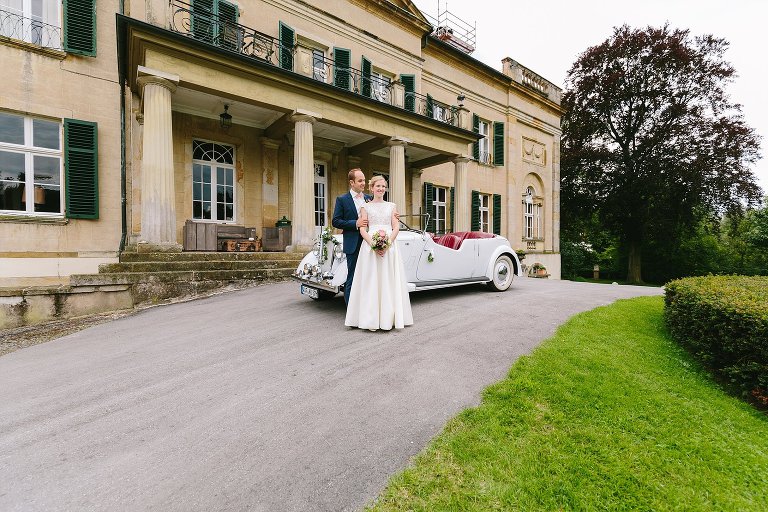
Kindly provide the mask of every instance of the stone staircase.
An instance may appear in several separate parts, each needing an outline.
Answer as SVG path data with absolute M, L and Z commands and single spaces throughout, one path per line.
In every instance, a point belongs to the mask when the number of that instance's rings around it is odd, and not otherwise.
M 121 254 L 120 263 L 101 265 L 97 274 L 71 275 L 69 285 L 0 290 L 0 329 L 135 307 L 182 299 L 204 296 L 220 290 L 240 289 L 261 282 L 287 280 L 303 258 L 303 254 L 276 252 L 224 252 L 208 253 L 196 252 L 174 253 L 126 253 Z

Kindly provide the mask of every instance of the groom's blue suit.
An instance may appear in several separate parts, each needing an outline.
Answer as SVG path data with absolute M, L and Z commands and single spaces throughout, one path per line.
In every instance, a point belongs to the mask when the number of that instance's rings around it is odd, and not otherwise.
M 349 303 L 349 296 L 353 280 L 358 256 L 362 241 L 357 225 L 358 215 L 352 194 L 348 192 L 337 197 L 332 220 L 332 225 L 336 228 L 343 230 L 343 251 L 346 256 L 348 270 L 344 293 L 345 303 Z M 366 201 L 372 198 L 367 195 L 363 195 Z

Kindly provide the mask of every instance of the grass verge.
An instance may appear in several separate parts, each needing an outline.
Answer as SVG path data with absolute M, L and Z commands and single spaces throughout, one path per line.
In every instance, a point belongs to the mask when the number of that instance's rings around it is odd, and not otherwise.
M 692 359 L 668 337 L 662 321 L 662 297 L 643 297 L 620 302 L 575 316 L 531 355 L 517 360 L 506 379 L 486 389 L 480 406 L 460 413 L 409 467 L 394 478 L 369 511 L 609 510 L 768 510 L 768 417 L 722 391 Z

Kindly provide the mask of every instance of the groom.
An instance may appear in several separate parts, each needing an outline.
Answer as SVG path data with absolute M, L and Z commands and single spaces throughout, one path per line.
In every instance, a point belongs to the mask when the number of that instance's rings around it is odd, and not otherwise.
M 343 250 L 345 254 L 348 269 L 344 292 L 345 303 L 349 303 L 349 298 L 360 248 L 363 240 L 359 233 L 359 227 L 368 225 L 369 221 L 359 218 L 360 209 L 371 197 L 362 193 L 366 184 L 365 176 L 361 169 L 357 168 L 349 171 L 348 176 L 350 191 L 337 197 L 332 220 L 332 225 L 336 228 L 343 230 Z

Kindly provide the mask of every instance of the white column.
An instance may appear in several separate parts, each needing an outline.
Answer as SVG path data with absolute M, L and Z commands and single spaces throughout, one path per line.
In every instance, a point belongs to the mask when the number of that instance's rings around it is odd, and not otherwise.
M 471 200 L 468 182 L 468 163 L 470 159 L 467 155 L 463 155 L 454 159 L 455 171 L 454 183 L 455 189 L 455 210 L 454 231 L 469 231 L 471 227 Z
M 405 211 L 406 207 L 405 180 L 405 148 L 410 141 L 406 139 L 398 137 L 392 137 L 388 143 L 390 150 L 389 200 L 397 205 L 398 210 L 402 215 Z
M 295 110 L 291 118 L 295 123 L 293 184 L 292 205 L 293 216 L 292 220 L 292 244 L 289 250 L 300 252 L 310 250 L 314 237 L 314 161 L 313 138 L 313 124 L 322 117 L 318 114 L 301 110 Z
M 176 225 L 174 172 L 171 95 L 176 89 L 178 77 L 158 72 L 161 76 L 146 74 L 138 78 L 138 84 L 142 91 L 143 115 L 142 167 L 141 180 L 141 234 L 138 248 L 143 251 L 181 251 L 181 245 L 177 243 Z M 140 69 L 140 74 L 150 72 L 152 70 Z

